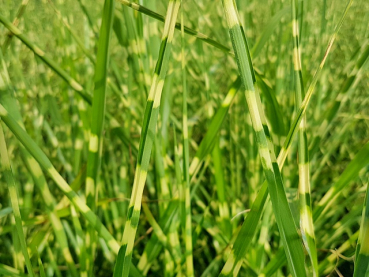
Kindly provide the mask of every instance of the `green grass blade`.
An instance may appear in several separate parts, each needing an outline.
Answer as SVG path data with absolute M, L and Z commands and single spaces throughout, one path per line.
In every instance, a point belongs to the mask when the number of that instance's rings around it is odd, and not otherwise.
M 299 191 L 300 209 L 300 225 L 303 241 L 311 261 L 313 272 L 313 276 L 319 276 L 318 269 L 317 253 L 315 239 L 314 226 L 312 216 L 311 198 L 310 179 L 310 169 L 306 128 L 307 122 L 305 114 L 302 119 L 299 127 L 298 142 Z M 295 77 L 295 103 L 296 109 L 300 106 L 304 95 L 304 88 L 302 74 L 301 51 L 300 47 L 299 24 L 297 14 L 297 9 L 296 0 L 292 0 L 292 21 L 293 47 L 293 58 Z
M 360 151 L 350 163 L 344 171 L 340 176 L 340 177 L 319 202 L 313 211 L 313 216 L 314 222 L 320 223 L 322 221 L 322 217 L 338 197 L 343 188 L 351 181 L 357 178 L 361 169 L 366 166 L 369 162 L 369 143 L 367 143 Z M 286 256 L 282 257 L 277 255 L 278 260 L 274 260 L 270 263 L 275 264 L 274 269 L 278 267 L 286 262 Z M 273 269 L 269 269 L 263 272 L 270 272 L 265 276 L 271 276 L 274 271 Z M 323 265 L 319 263 L 319 268 L 325 268 L 326 266 L 324 262 Z
M 288 6 L 282 9 L 275 14 L 270 20 L 268 24 L 265 28 L 264 31 L 258 39 L 254 45 L 251 51 L 252 57 L 255 58 L 259 55 L 264 45 L 265 45 L 269 38 L 278 26 L 278 24 L 285 15 L 289 12 L 291 8 Z
M 231 50 L 227 47 L 205 35 L 190 28 L 186 26 L 184 26 L 184 32 L 190 35 L 194 36 L 198 39 L 215 47 L 224 52 L 228 53 L 232 53 Z M 126 0 L 117 0 L 122 4 L 142 13 L 147 15 L 160 21 L 163 22 L 165 21 L 165 17 L 139 4 Z M 181 30 L 181 24 L 176 22 L 175 27 L 176 29 Z
M 369 187 L 367 183 L 366 194 L 364 204 L 361 224 L 360 229 L 360 233 L 356 251 L 356 256 L 354 273 L 354 277 L 367 276 L 369 273 L 369 196 L 368 198 L 369 192 Z
M 254 130 L 258 139 L 258 147 L 272 202 L 273 208 L 287 257 L 290 271 L 293 276 L 305 276 L 304 259 L 304 255 L 301 243 L 293 220 L 291 211 L 288 204 L 278 165 L 276 161 L 273 147 L 268 129 L 261 106 L 260 96 L 255 90 L 254 84 L 256 80 L 254 74 L 248 47 L 243 29 L 239 21 L 237 9 L 233 0 L 223 0 L 224 9 L 232 41 L 233 47 L 235 51 L 237 62 L 242 81 L 246 91 L 245 95 L 250 112 Z M 223 276 L 228 276 L 232 274 L 232 268 L 224 267 L 222 273 Z
M 213 156 L 212 154 L 213 160 L 215 173 L 215 177 L 217 189 L 217 193 L 219 202 L 219 213 L 221 222 L 221 226 L 223 231 L 227 237 L 231 237 L 232 232 L 232 228 L 230 220 L 229 209 L 228 204 L 226 200 L 226 187 L 223 170 L 222 163 L 222 155 L 221 150 L 219 146 L 219 139 L 215 142 L 215 146 L 213 150 Z
M 109 49 L 112 26 L 114 15 L 114 0 L 106 0 L 104 4 L 102 20 L 99 36 L 95 70 L 94 83 L 95 84 L 92 105 L 92 115 L 90 129 L 89 147 L 86 177 L 86 203 L 94 213 L 96 207 L 96 203 L 98 199 L 97 190 L 97 185 L 100 167 L 102 152 L 103 139 L 102 135 L 104 127 L 105 110 L 106 102 L 106 91 L 107 75 L 109 60 Z M 86 250 L 87 256 L 86 265 L 89 276 L 93 276 L 93 263 L 96 244 L 96 237 L 94 228 L 92 226 L 86 234 Z
M 208 129 L 197 150 L 195 156 L 192 160 L 189 168 L 189 172 L 192 177 L 197 171 L 207 155 L 211 152 L 216 136 L 219 131 L 222 124 L 229 110 L 229 108 L 235 97 L 237 92 L 241 86 L 241 79 L 238 77 L 232 84 L 226 96 L 222 102 L 220 107 L 215 114 L 212 119 Z
M 146 180 L 153 142 L 153 136 L 155 136 L 156 124 L 160 105 L 161 95 L 167 70 L 168 62 L 173 36 L 175 24 L 180 4 L 179 1 L 170 1 L 168 7 L 167 14 L 158 61 L 157 61 L 153 80 L 146 106 L 142 132 L 134 181 L 132 193 L 122 240 L 122 246 L 120 251 L 124 253 L 124 259 L 117 262 L 123 263 L 122 276 L 129 276 L 129 266 L 131 261 L 134 242 L 138 224 L 141 207 L 141 201 L 144 187 Z
M 183 164 L 183 173 L 182 194 L 180 197 L 184 203 L 185 221 L 185 225 L 183 231 L 185 244 L 186 276 L 194 276 L 193 256 L 192 233 L 191 205 L 190 188 L 189 160 L 189 144 L 188 129 L 187 96 L 187 87 L 186 64 L 185 42 L 184 35 L 184 27 L 183 6 L 182 4 L 181 15 L 181 31 L 182 43 L 181 47 L 182 61 L 182 75 L 183 97 Z
M 286 254 L 281 227 L 296 226 L 298 236 L 294 236 L 304 254 L 299 269 L 307 276 L 334 276 L 367 275 L 367 255 L 359 254 L 366 244 L 364 220 L 368 174 L 368 117 L 366 113 L 369 46 L 368 41 L 369 2 L 339 1 L 330 6 L 327 0 L 316 3 L 298 0 L 283 1 L 269 0 L 267 5 L 259 1 L 222 0 L 232 6 L 237 30 L 229 30 L 222 2 L 215 5 L 206 0 L 187 2 L 179 0 L 117 0 L 112 15 L 113 35 L 109 42 L 109 64 L 106 68 L 104 100 L 94 96 L 96 59 L 101 51 L 98 47 L 105 0 L 98 3 L 80 0 L 64 5 L 62 0 L 35 4 L 29 0 L 24 14 L 26 0 L 4 1 L 0 15 L 3 36 L 0 47 L 6 47 L 6 56 L 0 56 L 0 115 L 14 178 L 20 185 L 18 192 L 20 214 L 29 255 L 36 275 L 40 275 L 42 264 L 46 275 L 67 276 L 113 275 L 117 276 L 214 276 L 225 272 L 232 276 L 293 276 Z M 26 276 L 27 269 L 17 231 L 5 175 L 0 173 L 0 198 L 6 200 L 0 208 L 1 263 L 12 267 L 3 271 L 0 264 L 0 275 Z M 94 123 L 102 128 L 97 158 L 99 162 L 95 172 L 90 170 L 93 166 L 89 145 Z M 162 34 L 168 31 L 168 22 L 173 25 L 173 41 L 164 49 L 170 56 L 163 55 Z M 90 179 L 94 178 L 92 205 L 86 205 L 86 168 Z M 169 3 L 176 1 L 181 11 L 176 20 L 166 15 Z M 123 244 L 123 232 L 133 244 L 129 263 Z M 104 115 L 95 120 L 97 102 L 106 104 Z M 314 256 L 314 242 L 305 234 L 314 234 L 318 248 Z M 135 168 L 143 163 L 146 170 L 146 177 Z M 293 224 L 283 217 L 289 207 Z M 237 94 L 241 84 L 247 97 Z M 139 203 L 139 217 L 132 202 Z M 134 235 L 127 236 L 132 227 L 136 227 Z M 154 103 L 161 103 L 157 110 L 153 109 Z M 159 67 L 164 74 L 155 74 Z M 235 60 L 234 44 L 238 52 Z
M 221 274 L 224 274 L 224 272 L 233 271 L 233 274 L 237 274 L 242 264 L 242 260 L 245 256 L 252 239 L 254 236 L 257 228 L 257 224 L 260 220 L 262 212 L 267 196 L 268 191 L 267 182 L 264 182 L 255 200 L 255 203 L 252 207 L 250 212 L 241 228 L 240 234 L 248 234 L 248 235 L 238 236 L 234 245 L 233 254 L 228 257 Z M 341 27 L 351 5 L 347 5 L 347 6 L 331 37 L 322 60 L 316 72 L 315 73 L 300 107 L 291 126 L 283 146 L 278 156 L 277 161 L 280 168 L 282 168 L 286 159 L 294 137 L 296 135 L 303 116 L 305 113 L 315 88 L 316 83 L 319 78 L 321 73 L 339 30 Z M 248 239 L 243 239 L 244 236 Z M 348 2 L 352 4 L 352 1 Z M 283 261 L 286 258 L 285 255 Z

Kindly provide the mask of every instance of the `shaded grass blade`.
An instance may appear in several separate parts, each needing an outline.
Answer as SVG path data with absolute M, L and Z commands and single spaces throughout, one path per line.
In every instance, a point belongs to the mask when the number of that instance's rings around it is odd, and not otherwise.
M 12 172 L 9 158 L 2 125 L 0 120 L 0 142 L 1 164 L 4 169 L 4 173 L 8 186 L 14 217 L 15 221 L 16 229 L 24 259 L 27 267 L 29 276 L 35 276 L 34 270 L 31 263 L 27 248 L 25 237 L 23 231 L 22 220 L 20 211 L 19 206 L 19 199 L 16 184 Z
M 368 198 L 369 190 L 369 185 L 367 184 L 366 194 L 364 204 L 359 238 L 356 250 L 356 255 L 354 273 L 354 277 L 367 276 L 369 273 L 369 196 Z
M 112 26 L 114 15 L 114 0 L 106 0 L 104 6 L 103 11 L 102 22 L 99 35 L 97 55 L 96 60 L 94 81 L 95 85 L 94 89 L 92 105 L 92 115 L 90 129 L 89 147 L 86 177 L 86 203 L 94 213 L 96 207 L 96 203 L 98 199 L 97 190 L 97 185 L 101 161 L 103 140 L 102 135 L 104 127 L 107 75 L 109 60 L 109 49 Z M 86 236 L 86 266 L 90 276 L 93 276 L 93 263 L 96 244 L 95 232 L 93 227 L 88 229 Z

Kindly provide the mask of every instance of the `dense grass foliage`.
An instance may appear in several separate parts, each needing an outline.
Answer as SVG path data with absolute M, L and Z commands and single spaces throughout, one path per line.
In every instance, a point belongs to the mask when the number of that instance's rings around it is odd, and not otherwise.
M 369 2 L 362 0 L 207 1 L 159 0 L 101 0 L 94 2 L 83 0 L 0 0 L 0 276 L 295 276 L 349 276 L 360 277 L 369 276 L 369 69 Z

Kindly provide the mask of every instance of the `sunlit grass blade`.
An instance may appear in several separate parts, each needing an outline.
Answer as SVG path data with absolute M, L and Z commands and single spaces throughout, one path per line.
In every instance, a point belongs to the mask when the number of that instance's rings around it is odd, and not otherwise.
M 310 258 L 312 266 L 312 270 L 313 276 L 318 277 L 318 266 L 317 253 L 315 241 L 314 226 L 312 216 L 311 200 L 310 177 L 310 170 L 308 144 L 306 130 L 307 121 L 306 119 L 306 115 L 304 115 L 299 126 L 298 141 L 298 157 L 299 179 L 300 221 L 300 225 L 303 241 Z M 292 0 L 292 20 L 293 47 L 293 58 L 295 77 L 295 103 L 296 109 L 298 109 L 305 94 L 304 89 L 302 73 L 301 55 L 299 31 L 299 24 L 297 14 L 297 7 L 296 0 Z
M 162 89 L 163 89 L 165 77 L 167 72 L 168 62 L 173 36 L 175 24 L 180 4 L 178 0 L 174 1 L 170 0 L 168 6 L 167 15 L 164 28 L 158 61 L 156 65 L 153 79 L 145 110 L 145 114 L 143 123 L 135 175 L 130 203 L 128 210 L 127 219 L 124 230 L 121 248 L 119 252 L 123 255 L 123 260 L 117 261 L 118 266 L 122 268 L 121 276 L 128 276 L 129 272 L 133 249 L 134 242 L 138 224 L 141 207 L 141 203 L 143 191 L 145 185 L 149 164 L 153 142 L 153 136 L 155 136 L 157 119 L 160 105 Z
M 224 0 L 223 3 L 230 34 L 235 52 L 240 75 L 245 89 L 245 94 L 258 144 L 258 148 L 261 159 L 271 198 L 274 212 L 277 222 L 289 265 L 290 273 L 294 276 L 305 276 L 304 255 L 301 242 L 297 232 L 287 200 L 280 172 L 279 167 L 276 161 L 273 146 L 262 108 L 260 96 L 256 91 L 254 85 L 256 81 L 254 76 L 253 67 L 244 31 L 239 21 L 237 9 L 234 1 L 228 0 Z M 222 276 L 228 276 L 233 274 L 233 267 L 223 267 Z
M 212 39 L 206 35 L 196 31 L 186 26 L 184 26 L 184 32 L 190 35 L 194 36 L 198 39 L 203 41 L 227 53 L 232 53 L 230 49 L 222 44 Z M 120 3 L 149 16 L 163 22 L 165 21 L 165 17 L 164 16 L 153 11 L 137 3 L 132 2 L 127 0 L 118 0 Z M 175 27 L 176 29 L 181 30 L 181 24 L 176 22 Z
M 237 236 L 232 253 L 228 258 L 224 266 L 221 274 L 226 274 L 223 272 L 228 272 L 233 271 L 233 274 L 237 275 L 248 248 L 255 234 L 258 223 L 260 220 L 265 202 L 267 198 L 268 189 L 267 182 L 265 181 L 259 191 L 252 207 L 241 228 L 240 235 Z M 286 159 L 294 137 L 297 133 L 298 127 L 301 123 L 302 118 L 305 113 L 318 80 L 334 42 L 337 35 L 344 21 L 346 15 L 351 5 L 352 1 L 350 1 L 340 19 L 331 37 L 322 60 L 308 88 L 305 96 L 291 126 L 283 146 L 277 158 L 278 166 L 282 168 Z M 281 260 L 283 264 L 286 258 L 284 255 Z M 277 256 L 281 258 L 281 255 Z
M 182 4 L 181 15 L 181 29 L 182 47 L 181 51 L 182 57 L 182 74 L 183 100 L 183 127 L 182 125 L 183 131 L 183 179 L 182 188 L 180 198 L 183 203 L 184 207 L 184 214 L 180 215 L 183 217 L 185 216 L 185 226 L 183 226 L 183 232 L 185 244 L 186 276 L 194 276 L 193 256 L 192 233 L 191 199 L 190 194 L 190 184 L 189 161 L 189 145 L 188 128 L 187 87 L 186 64 L 185 42 L 184 35 L 184 19 L 183 15 L 184 13 Z M 181 0 L 181 5 L 183 1 Z
M 367 143 L 349 164 L 339 178 L 326 193 L 323 198 L 319 201 L 317 205 L 313 211 L 313 218 L 315 223 L 321 224 L 322 219 L 322 215 L 327 212 L 334 202 L 338 197 L 345 186 L 352 180 L 356 179 L 361 169 L 366 166 L 369 162 L 369 143 Z M 275 258 L 271 263 L 277 265 L 273 268 L 278 268 L 282 264 L 286 262 L 285 256 L 277 256 L 277 261 Z M 325 266 L 320 264 L 318 268 L 324 268 Z M 275 271 L 271 271 L 271 273 L 265 276 L 270 276 Z

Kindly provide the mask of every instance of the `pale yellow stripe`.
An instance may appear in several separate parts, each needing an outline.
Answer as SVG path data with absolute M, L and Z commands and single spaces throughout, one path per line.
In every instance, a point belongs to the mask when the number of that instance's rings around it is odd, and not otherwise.
M 159 107 L 160 103 L 161 96 L 164 84 L 164 80 L 160 80 L 157 85 L 154 98 L 155 97 L 154 101 L 153 108 L 155 108 Z
M 154 101 L 155 94 L 158 80 L 158 76 L 155 72 L 152 82 L 152 86 L 151 86 L 148 98 L 148 101 Z
M 189 170 L 190 175 L 194 175 L 193 174 L 197 167 L 200 161 L 198 157 L 194 157 L 191 163 Z
M 298 23 L 294 18 L 292 22 L 293 26 L 293 36 L 296 37 L 299 35 L 299 30 Z
M 89 151 L 95 153 L 97 153 L 98 149 L 99 139 L 96 134 L 91 134 L 90 136 L 89 147 Z
M 254 126 L 255 132 L 263 131 L 262 130 L 263 128 L 261 118 L 255 113 L 257 112 L 253 110 L 255 109 L 250 109 L 250 113 Z M 246 93 L 246 97 L 248 102 L 254 107 L 258 106 L 258 102 L 256 98 L 256 92 L 251 90 L 247 90 Z
M 361 240 L 362 244 L 361 243 L 360 253 L 364 255 L 369 256 L 369 222 L 365 222 L 361 231 L 362 232 L 362 236 Z
M 311 217 L 311 213 L 308 209 L 304 209 L 301 214 L 300 217 L 301 226 L 306 234 L 307 234 L 311 237 L 314 237 L 314 230 L 312 224 L 310 224 Z
M 297 71 L 301 70 L 300 57 L 299 59 L 300 55 L 299 51 L 295 46 L 293 50 L 294 66 L 294 70 Z
M 238 20 L 238 16 L 236 12 L 236 11 L 233 6 L 234 2 L 233 1 L 235 0 L 224 0 L 224 5 L 226 12 L 226 14 L 228 22 L 229 28 L 240 25 L 239 24 Z
M 7 116 L 8 114 L 8 113 L 4 107 L 0 104 L 0 116 Z
M 309 193 L 309 189 L 308 191 L 309 185 L 309 174 L 305 174 L 308 172 L 309 168 L 309 164 L 299 164 L 299 177 L 300 175 L 299 182 L 300 180 L 299 188 L 299 192 L 300 194 L 304 194 Z M 303 179 L 302 177 L 303 175 Z
M 234 251 L 232 251 L 229 256 L 225 265 L 222 271 L 222 272 L 224 275 L 228 275 L 231 271 L 235 263 L 235 258 L 233 252 Z
M 232 90 L 232 91 L 228 93 L 226 97 L 223 101 L 222 103 L 222 107 L 226 107 L 230 106 L 232 100 L 235 93 L 235 90 Z

